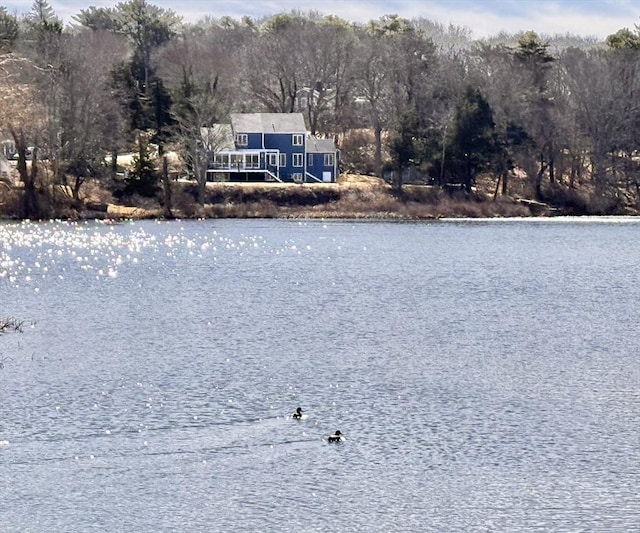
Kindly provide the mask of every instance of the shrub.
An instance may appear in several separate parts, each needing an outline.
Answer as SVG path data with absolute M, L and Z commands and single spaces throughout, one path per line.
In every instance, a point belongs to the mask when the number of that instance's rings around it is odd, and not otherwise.
M 0 218 L 23 218 L 23 191 L 19 189 L 11 188 L 0 183 Z

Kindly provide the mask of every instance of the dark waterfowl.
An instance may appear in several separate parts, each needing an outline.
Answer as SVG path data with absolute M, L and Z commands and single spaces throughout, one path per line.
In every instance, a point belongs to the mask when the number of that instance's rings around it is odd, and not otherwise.
M 303 416 L 301 407 L 297 407 L 296 411 L 291 415 L 293 419 L 302 419 Z
M 334 434 L 328 436 L 327 438 L 328 442 L 341 442 L 345 440 L 340 430 L 336 430 Z

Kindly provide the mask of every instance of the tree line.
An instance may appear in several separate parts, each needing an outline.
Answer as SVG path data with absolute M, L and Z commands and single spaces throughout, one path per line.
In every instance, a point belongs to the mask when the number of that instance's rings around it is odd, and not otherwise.
M 588 201 L 596 212 L 616 212 L 622 205 L 639 204 L 640 186 L 637 145 L 640 134 L 640 30 L 623 28 L 603 41 L 570 35 L 543 38 L 532 31 L 475 41 L 467 28 L 389 15 L 359 25 L 315 12 L 285 12 L 261 19 L 206 17 L 194 24 L 184 23 L 179 15 L 143 0 L 129 0 L 108 8 L 90 7 L 80 11 L 66 27 L 46 0 L 35 0 L 30 12 L 19 17 L 0 6 L 0 70 L 10 88 L 0 115 L 0 130 L 12 138 L 18 153 L 17 168 L 25 188 L 25 217 L 42 215 L 38 189 L 45 171 L 51 183 L 67 185 L 76 201 L 87 178 L 113 180 L 118 170 L 118 154 L 129 150 L 138 154 L 119 194 L 159 198 L 169 215 L 172 208 L 167 152 L 177 151 L 186 172 L 198 182 L 197 201 L 204 203 L 207 164 L 217 143 L 202 128 L 227 120 L 231 112 L 303 112 L 311 134 L 335 138 L 342 153 L 343 170 L 378 175 L 393 170 L 394 186 L 401 188 L 406 169 L 412 168 L 427 183 L 471 191 L 481 175 L 494 179 L 495 195 L 521 193 L 538 200 L 571 201 L 575 189 L 588 190 Z

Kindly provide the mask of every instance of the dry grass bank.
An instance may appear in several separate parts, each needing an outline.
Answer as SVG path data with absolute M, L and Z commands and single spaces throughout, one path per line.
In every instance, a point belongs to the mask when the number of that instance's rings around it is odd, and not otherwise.
M 283 184 L 279 183 L 232 183 L 224 182 L 207 184 L 205 206 L 197 205 L 197 188 L 194 182 L 172 182 L 172 195 L 173 215 L 179 218 L 332 218 L 413 220 L 457 217 L 474 218 L 542 216 L 556 214 L 544 204 L 500 197 L 496 201 L 487 191 L 470 194 L 445 191 L 441 188 L 421 185 L 405 185 L 401 191 L 394 191 L 389 184 L 379 178 L 346 174 L 336 183 Z M 131 198 L 128 202 L 116 202 L 110 191 L 96 181 L 88 180 L 81 189 L 81 206 L 69 201 L 61 203 L 54 216 L 58 218 L 96 218 L 129 219 L 160 218 L 164 215 L 163 205 L 156 199 Z M 21 191 L 4 191 L 4 203 L 0 197 L 0 216 L 19 219 Z
M 489 200 L 483 195 L 448 194 L 440 188 L 425 186 L 406 186 L 399 192 L 393 191 L 390 185 L 379 178 L 356 175 L 343 175 L 337 184 L 307 184 L 299 185 L 272 183 L 246 184 L 213 183 L 208 185 L 208 196 L 207 203 L 201 214 L 207 217 L 328 218 L 430 219 L 448 217 L 532 216 L 531 208 L 510 199 Z

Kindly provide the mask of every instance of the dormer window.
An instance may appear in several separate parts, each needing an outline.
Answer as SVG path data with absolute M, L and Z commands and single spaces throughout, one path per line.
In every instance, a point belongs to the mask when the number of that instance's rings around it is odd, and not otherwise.
M 295 146 L 302 146 L 303 144 L 303 139 L 304 139 L 302 134 L 293 134 L 292 139 L 292 145 Z
M 238 147 L 243 146 L 248 146 L 248 134 L 247 134 L 240 133 L 235 135 L 235 140 L 236 144 Z

